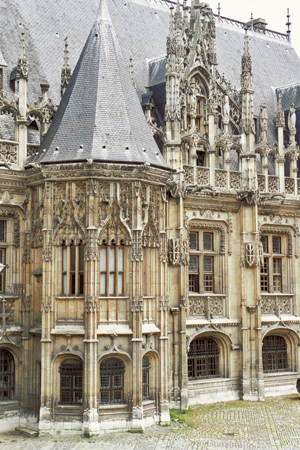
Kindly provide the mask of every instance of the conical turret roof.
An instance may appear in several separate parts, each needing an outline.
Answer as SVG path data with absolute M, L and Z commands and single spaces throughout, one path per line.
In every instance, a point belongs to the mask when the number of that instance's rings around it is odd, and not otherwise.
M 146 121 L 129 73 L 129 69 L 124 62 L 120 47 L 111 22 L 107 6 L 106 0 L 101 0 L 97 17 L 89 35 L 73 74 L 50 127 L 44 139 L 34 160 L 43 164 L 52 163 L 83 161 L 90 160 L 108 162 L 148 164 L 154 166 L 169 169 L 157 146 Z

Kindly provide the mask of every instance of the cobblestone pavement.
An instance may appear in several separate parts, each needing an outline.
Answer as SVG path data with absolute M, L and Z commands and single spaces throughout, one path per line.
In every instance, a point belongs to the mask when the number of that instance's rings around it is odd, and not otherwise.
M 84 438 L 80 436 L 65 436 L 26 438 L 17 432 L 7 433 L 0 433 L 0 450 L 92 450 L 96 449 L 121 450 L 215 450 L 219 449 L 268 450 L 273 450 L 277 449 L 290 450 L 300 449 L 300 398 L 297 394 L 293 396 L 269 399 L 264 402 L 235 402 L 223 403 L 195 408 L 184 417 L 187 423 L 172 422 L 170 426 L 166 427 L 155 426 L 147 428 L 143 434 L 123 433 L 113 433 L 91 438 Z M 188 427 L 188 423 L 194 425 Z

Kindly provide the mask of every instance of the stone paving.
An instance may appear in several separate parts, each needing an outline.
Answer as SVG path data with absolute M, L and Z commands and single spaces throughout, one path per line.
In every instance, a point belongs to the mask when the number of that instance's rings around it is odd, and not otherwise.
M 84 438 L 80 436 L 65 436 L 26 438 L 17 432 L 5 433 L 0 433 L 0 450 L 92 450 L 96 449 L 109 450 L 215 450 L 219 449 L 264 450 L 291 450 L 300 449 L 300 395 L 270 399 L 263 402 L 233 402 L 202 406 L 194 409 L 184 417 L 187 423 L 172 422 L 169 427 L 154 426 L 146 429 L 143 434 L 123 433 L 113 433 L 91 438 Z M 194 425 L 188 427 L 188 422 Z

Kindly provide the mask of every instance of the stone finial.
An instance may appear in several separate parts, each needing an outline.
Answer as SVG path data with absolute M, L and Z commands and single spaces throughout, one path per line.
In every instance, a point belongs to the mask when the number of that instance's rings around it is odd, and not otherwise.
M 22 27 L 20 46 L 20 53 L 17 65 L 17 73 L 16 78 L 19 80 L 24 78 L 27 82 L 28 80 L 28 61 L 25 52 L 25 41 L 24 37 L 25 33 L 23 28 Z
M 70 80 L 71 76 L 71 69 L 69 65 L 69 55 L 67 38 L 65 39 L 64 58 L 64 62 L 63 67 L 61 73 L 61 94 L 63 95 Z
M 282 95 L 280 90 L 278 90 L 278 100 L 276 116 L 276 126 L 277 128 L 286 126 L 285 125 L 285 122 L 284 113 L 282 109 Z
M 289 8 L 287 8 L 287 23 L 286 21 L 287 31 L 288 41 L 290 41 L 290 36 L 291 32 L 290 28 L 291 24 L 290 19 Z
M 288 125 L 290 136 L 290 145 L 295 145 L 296 126 L 296 111 L 294 107 L 294 104 L 291 104 L 288 116 Z
M 260 106 L 259 120 L 260 126 L 260 141 L 266 142 L 267 138 L 268 118 L 267 105 L 264 103 L 263 102 Z

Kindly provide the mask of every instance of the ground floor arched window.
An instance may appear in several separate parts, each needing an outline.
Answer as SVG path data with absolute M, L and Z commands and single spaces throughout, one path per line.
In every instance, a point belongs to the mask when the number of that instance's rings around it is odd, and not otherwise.
M 282 336 L 274 335 L 268 335 L 263 340 L 262 352 L 263 364 L 263 371 L 266 373 L 285 371 L 288 370 L 287 345 L 286 341 Z
M 212 339 L 208 338 L 196 338 L 191 342 L 190 349 L 188 353 L 188 375 L 189 379 L 195 379 L 215 377 L 219 377 L 219 355 L 220 351 L 218 346 L 216 342 Z
M 9 351 L 4 349 L 0 349 L 0 400 L 6 400 L 13 399 L 14 395 L 15 379 L 15 370 L 14 359 L 12 355 Z
M 104 360 L 100 365 L 100 401 L 102 404 L 121 403 L 124 401 L 124 377 L 125 367 L 123 363 L 120 359 L 116 358 L 110 358 Z
M 83 398 L 83 369 L 82 362 L 78 360 L 74 359 L 68 359 L 63 361 L 59 368 L 60 374 L 61 387 L 60 390 L 60 404 L 82 404 Z

